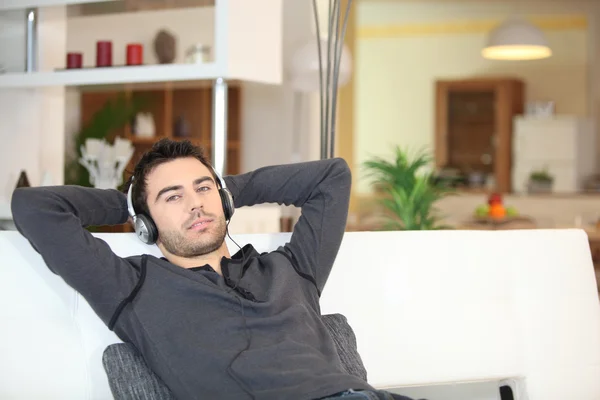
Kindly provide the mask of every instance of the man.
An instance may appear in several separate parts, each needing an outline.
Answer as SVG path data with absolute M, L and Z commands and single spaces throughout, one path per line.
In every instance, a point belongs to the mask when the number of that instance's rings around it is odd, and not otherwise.
M 188 142 L 177 142 L 165 139 L 155 144 L 142 158 L 135 168 L 130 189 L 132 208 L 128 213 L 127 196 L 119 191 L 66 186 L 17 189 L 13 194 L 12 208 L 15 225 L 41 255 L 49 268 L 85 297 L 99 317 L 124 341 L 134 344 L 151 368 L 167 385 L 178 399 L 318 399 L 339 396 L 349 399 L 390 399 L 403 397 L 375 391 L 369 384 L 343 371 L 332 340 L 320 318 L 319 299 L 343 237 L 347 215 L 351 178 L 347 164 L 340 159 L 267 167 L 246 174 L 224 177 L 226 191 L 201 151 Z M 265 202 L 301 206 L 302 213 L 289 243 L 272 252 L 260 254 L 249 244 L 231 257 L 224 240 L 233 207 L 249 206 Z M 83 227 L 91 225 L 111 225 L 124 223 L 133 216 L 137 232 L 144 241 L 157 244 L 165 258 L 146 255 L 120 258 L 101 240 L 95 238 Z

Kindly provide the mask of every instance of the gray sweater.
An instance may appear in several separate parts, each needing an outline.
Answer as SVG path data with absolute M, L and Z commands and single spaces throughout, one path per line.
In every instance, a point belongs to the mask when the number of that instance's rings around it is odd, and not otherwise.
M 16 189 L 12 199 L 12 212 L 17 228 L 41 255 L 49 268 L 85 297 L 98 316 L 123 340 L 136 346 L 150 367 L 167 384 L 178 399 L 315 399 L 349 389 L 373 389 L 367 383 L 344 372 L 333 341 L 321 321 L 319 299 L 337 253 L 345 230 L 352 174 L 343 159 L 334 159 L 262 168 L 248 173 L 224 178 L 237 207 L 266 203 L 291 204 L 302 208 L 302 215 L 295 227 L 290 242 L 270 253 L 258 254 L 250 244 L 230 259 L 221 260 L 222 276 L 208 268 L 194 271 L 178 267 L 165 259 L 146 255 L 123 258 L 116 256 L 105 242 L 92 236 L 84 227 L 92 225 L 110 225 L 126 223 L 128 216 L 125 195 L 119 191 L 67 186 Z

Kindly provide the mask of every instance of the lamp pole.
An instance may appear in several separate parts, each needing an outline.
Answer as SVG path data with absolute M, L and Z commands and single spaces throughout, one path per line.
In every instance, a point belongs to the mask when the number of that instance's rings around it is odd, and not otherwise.
M 317 5 L 317 0 L 313 0 L 313 11 L 316 27 L 319 70 L 320 110 L 320 134 L 321 142 L 320 159 L 334 158 L 335 150 L 335 137 L 337 101 L 339 76 L 343 45 L 352 0 L 347 0 L 345 10 L 342 16 L 341 0 L 328 0 L 327 39 L 323 44 L 321 38 L 321 30 Z M 326 46 L 322 50 L 322 44 Z
M 212 166 L 221 177 L 227 173 L 226 167 L 227 163 L 227 122 L 228 114 L 227 110 L 228 102 L 227 94 L 228 90 L 228 84 L 224 78 L 218 78 L 213 82 L 212 105 L 212 147 L 211 158 Z

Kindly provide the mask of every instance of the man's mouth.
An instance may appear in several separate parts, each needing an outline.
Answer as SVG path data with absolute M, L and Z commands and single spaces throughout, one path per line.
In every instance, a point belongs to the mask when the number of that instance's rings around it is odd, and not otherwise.
M 212 221 L 212 219 L 204 217 L 198 219 L 194 221 L 188 229 L 196 231 L 200 231 L 205 229 Z

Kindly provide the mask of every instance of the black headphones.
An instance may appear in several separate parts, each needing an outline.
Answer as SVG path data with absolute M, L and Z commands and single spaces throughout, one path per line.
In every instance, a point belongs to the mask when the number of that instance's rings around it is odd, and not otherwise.
M 158 236 L 158 229 L 150 216 L 143 213 L 136 213 L 133 206 L 132 195 L 133 182 L 134 178 L 132 175 L 127 195 L 127 199 L 128 211 L 133 221 L 136 236 L 144 243 L 150 245 L 156 243 Z M 230 191 L 226 188 L 225 181 L 219 176 L 215 170 L 211 168 L 217 179 L 217 184 L 219 188 L 219 193 L 226 221 L 229 221 L 233 215 L 235 209 L 232 195 Z

